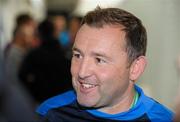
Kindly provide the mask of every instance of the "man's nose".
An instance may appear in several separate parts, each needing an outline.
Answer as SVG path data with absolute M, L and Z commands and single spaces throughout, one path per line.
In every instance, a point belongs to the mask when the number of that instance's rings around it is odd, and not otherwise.
M 79 77 L 82 79 L 86 78 L 92 75 L 92 71 L 93 67 L 92 62 L 90 59 L 84 59 L 81 64 L 79 72 Z

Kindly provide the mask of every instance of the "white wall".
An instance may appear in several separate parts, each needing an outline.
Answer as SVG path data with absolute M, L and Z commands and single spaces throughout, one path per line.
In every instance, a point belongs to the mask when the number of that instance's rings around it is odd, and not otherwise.
M 139 84 L 143 86 L 145 90 L 147 89 L 148 94 L 149 94 L 156 99 L 171 108 L 175 107 L 174 106 L 174 100 L 177 94 L 177 90 L 179 85 L 179 76 L 178 76 L 176 63 L 178 55 L 180 54 L 180 13 L 179 15 L 180 9 L 180 0 L 127 0 L 119 7 L 130 11 L 139 17 L 143 22 L 147 29 L 148 35 L 148 47 L 147 51 L 148 65 L 146 70 L 144 74 L 140 80 L 139 79 Z

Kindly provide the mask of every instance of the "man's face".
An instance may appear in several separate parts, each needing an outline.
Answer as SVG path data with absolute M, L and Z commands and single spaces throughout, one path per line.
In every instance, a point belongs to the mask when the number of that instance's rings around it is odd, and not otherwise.
M 87 107 L 104 108 L 116 105 L 126 96 L 128 91 L 130 82 L 129 77 L 128 58 L 127 53 L 125 50 L 125 33 L 117 26 L 104 26 L 103 28 L 99 28 L 91 27 L 87 25 L 83 25 L 78 32 L 76 36 L 74 45 L 73 50 L 73 56 L 72 60 L 71 65 L 72 80 L 74 88 L 77 93 L 77 99 L 80 104 Z

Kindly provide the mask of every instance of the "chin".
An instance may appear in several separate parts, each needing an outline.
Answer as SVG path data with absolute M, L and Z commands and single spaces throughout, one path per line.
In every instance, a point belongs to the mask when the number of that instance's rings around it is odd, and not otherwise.
M 77 99 L 78 102 L 81 106 L 91 108 L 96 106 L 95 102 L 91 101 L 87 100 L 89 99 L 84 100 L 80 99 Z

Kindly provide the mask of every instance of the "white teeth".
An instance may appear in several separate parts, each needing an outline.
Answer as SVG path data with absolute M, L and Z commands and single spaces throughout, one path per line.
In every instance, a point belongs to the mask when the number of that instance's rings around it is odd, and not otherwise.
M 87 84 L 83 83 L 82 86 L 84 88 L 90 88 L 95 87 L 95 85 L 89 84 Z

